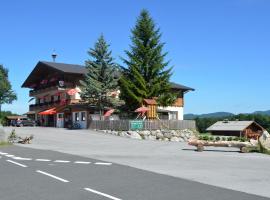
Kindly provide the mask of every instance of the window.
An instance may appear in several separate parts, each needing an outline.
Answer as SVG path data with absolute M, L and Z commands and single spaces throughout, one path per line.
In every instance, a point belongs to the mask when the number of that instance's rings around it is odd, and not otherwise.
M 79 113 L 77 111 L 75 114 L 75 121 L 79 121 Z
M 177 120 L 177 112 L 173 111 L 171 111 L 170 114 L 170 120 Z
M 59 119 L 63 119 L 64 118 L 64 114 L 63 113 L 59 113 L 58 116 Z
M 85 112 L 81 112 L 81 121 L 85 121 L 86 119 L 86 113 Z

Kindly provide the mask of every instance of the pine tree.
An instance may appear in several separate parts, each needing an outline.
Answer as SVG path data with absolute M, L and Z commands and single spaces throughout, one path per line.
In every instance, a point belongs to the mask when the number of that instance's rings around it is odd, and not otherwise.
M 171 89 L 169 81 L 172 68 L 168 67 L 169 62 L 164 61 L 167 54 L 162 52 L 164 44 L 160 42 L 161 34 L 159 28 L 158 29 L 147 11 L 143 10 L 138 18 L 135 26 L 132 30 L 132 44 L 129 51 L 125 51 L 128 58 L 122 60 L 126 66 L 123 70 L 120 80 L 121 93 L 121 97 L 126 103 L 126 107 L 131 110 L 141 105 L 144 98 L 157 98 L 160 105 L 165 106 L 172 104 L 175 99 L 175 95 L 170 93 L 170 89 Z
M 118 104 L 118 100 L 109 94 L 118 90 L 119 89 L 118 84 L 119 75 L 118 68 L 118 64 L 114 63 L 111 54 L 111 50 L 110 52 L 109 47 L 104 38 L 102 34 L 95 44 L 94 48 L 91 48 L 88 52 L 90 59 L 85 62 L 88 71 L 83 81 L 81 81 L 82 86 L 82 90 L 81 95 L 82 99 L 93 105 L 98 105 L 101 115 L 103 112 L 105 107 L 113 107 Z
M 12 89 L 10 81 L 8 79 L 8 69 L 3 67 L 4 66 L 0 65 L 0 114 L 1 112 L 1 106 L 4 104 L 9 104 L 13 102 L 13 101 L 17 99 L 17 97 L 13 90 Z

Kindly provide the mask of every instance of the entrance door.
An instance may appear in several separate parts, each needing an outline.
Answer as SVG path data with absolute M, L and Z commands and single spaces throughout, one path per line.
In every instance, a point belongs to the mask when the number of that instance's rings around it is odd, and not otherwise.
M 65 112 L 64 115 L 64 127 L 66 128 L 70 128 L 72 124 L 72 116 L 70 112 Z
M 47 115 L 48 117 L 48 126 L 51 127 L 55 127 L 55 115 Z
M 56 124 L 57 128 L 64 128 L 64 113 L 57 113 L 57 126 Z

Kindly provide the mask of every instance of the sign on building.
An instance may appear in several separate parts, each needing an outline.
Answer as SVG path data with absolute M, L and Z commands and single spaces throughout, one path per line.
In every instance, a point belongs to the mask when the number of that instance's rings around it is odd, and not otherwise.
M 143 121 L 141 120 L 132 120 L 134 121 L 130 121 L 130 129 L 133 130 L 142 130 L 143 128 Z

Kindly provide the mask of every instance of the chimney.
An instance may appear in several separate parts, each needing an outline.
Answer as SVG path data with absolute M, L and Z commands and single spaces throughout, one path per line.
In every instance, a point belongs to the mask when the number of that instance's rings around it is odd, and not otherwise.
M 51 56 L 52 56 L 53 62 L 55 62 L 57 55 L 55 52 L 55 50 L 54 50 Z

